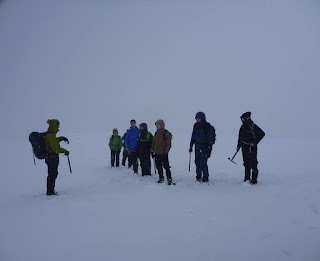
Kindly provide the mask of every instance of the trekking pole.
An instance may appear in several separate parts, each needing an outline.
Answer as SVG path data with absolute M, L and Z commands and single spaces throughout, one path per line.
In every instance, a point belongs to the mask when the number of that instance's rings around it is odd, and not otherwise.
M 69 155 L 66 157 L 68 157 L 68 161 L 69 165 L 70 174 L 72 174 L 72 171 L 70 162 Z
M 191 169 L 191 152 L 188 153 L 190 154 L 189 161 L 189 173 Z
M 237 150 L 236 152 L 232 158 L 230 158 L 232 159 L 228 158 L 232 163 L 236 164 L 238 164 L 233 161 L 233 160 L 237 154 L 238 152 Z
M 35 156 L 33 151 L 33 155 L 34 165 L 36 165 Z

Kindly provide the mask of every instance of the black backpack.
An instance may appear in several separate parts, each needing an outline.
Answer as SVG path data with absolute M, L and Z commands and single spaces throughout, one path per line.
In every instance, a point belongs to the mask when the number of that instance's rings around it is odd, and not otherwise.
M 205 128 L 205 132 L 207 133 L 208 128 L 212 128 L 213 134 L 213 144 L 215 144 L 216 138 L 216 133 L 215 129 L 211 124 L 207 122 L 207 128 Z
M 29 140 L 32 146 L 33 152 L 36 158 L 41 159 L 46 159 L 44 158 L 48 155 L 47 154 L 45 147 L 45 137 L 46 133 L 44 133 L 32 132 L 29 136 Z

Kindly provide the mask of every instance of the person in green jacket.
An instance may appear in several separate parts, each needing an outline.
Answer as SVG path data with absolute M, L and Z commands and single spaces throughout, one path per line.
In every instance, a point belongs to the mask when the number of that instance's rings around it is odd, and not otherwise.
M 45 146 L 47 154 L 45 161 L 48 166 L 47 189 L 47 195 L 57 195 L 57 194 L 54 189 L 55 189 L 55 181 L 58 175 L 59 155 L 60 154 L 62 153 L 69 156 L 69 152 L 65 149 L 60 147 L 60 146 L 59 142 L 64 141 L 68 143 L 69 145 L 69 141 L 66 137 L 60 136 L 62 137 L 56 137 L 56 135 L 59 130 L 60 124 L 58 120 L 54 119 L 50 119 L 46 122 L 50 125 L 45 135 Z
M 109 143 L 109 147 L 111 151 L 111 167 L 114 167 L 115 160 L 116 162 L 116 167 L 119 167 L 120 157 L 120 153 L 122 146 L 123 146 L 121 137 L 118 135 L 118 131 L 117 129 L 113 129 L 113 134 L 110 138 Z

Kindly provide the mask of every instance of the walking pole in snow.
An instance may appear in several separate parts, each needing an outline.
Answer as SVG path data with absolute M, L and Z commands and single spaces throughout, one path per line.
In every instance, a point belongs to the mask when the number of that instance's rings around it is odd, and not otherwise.
M 33 155 L 34 165 L 36 165 L 35 156 L 33 151 Z
M 72 171 L 70 162 L 69 155 L 66 157 L 68 157 L 68 161 L 69 165 L 70 174 L 72 174 Z
M 191 169 L 191 152 L 188 153 L 190 154 L 189 161 L 189 173 Z
M 232 163 L 236 164 L 238 164 L 233 161 L 233 160 L 237 154 L 238 152 L 237 150 L 236 152 L 232 158 L 230 158 L 232 159 L 228 158 Z

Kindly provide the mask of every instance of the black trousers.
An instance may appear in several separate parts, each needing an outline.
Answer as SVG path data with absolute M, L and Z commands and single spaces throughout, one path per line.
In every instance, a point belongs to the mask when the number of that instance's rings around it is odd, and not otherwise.
M 116 161 L 116 167 L 119 167 L 120 157 L 120 151 L 115 151 L 111 150 L 111 165 L 113 168 Z
M 157 154 L 155 155 L 156 167 L 158 171 L 159 177 L 161 179 L 165 178 L 164 177 L 163 173 L 163 169 L 165 169 L 167 178 L 168 180 L 172 180 L 172 177 L 170 168 L 171 168 L 169 164 L 168 154 Z
M 258 168 L 257 151 L 257 146 L 252 146 L 244 145 L 246 146 L 242 146 L 242 152 L 245 169 L 245 176 L 244 180 L 250 180 L 251 176 L 251 169 L 252 171 L 252 181 L 255 182 L 257 181 L 258 175 Z
M 138 173 L 138 162 L 137 153 L 134 151 L 130 151 L 129 156 L 129 166 L 133 165 L 131 166 L 133 166 L 134 173 Z
M 140 164 L 142 172 L 142 176 L 149 175 L 151 176 L 151 164 L 150 153 L 146 153 L 148 154 L 139 155 Z
M 128 158 L 128 153 L 124 148 L 123 150 L 122 165 L 125 166 L 127 158 Z
M 54 157 L 56 158 L 49 158 L 45 159 L 45 161 L 48 167 L 47 187 L 47 193 L 53 193 L 55 188 L 55 181 L 58 175 L 58 169 L 59 161 L 59 157 Z

